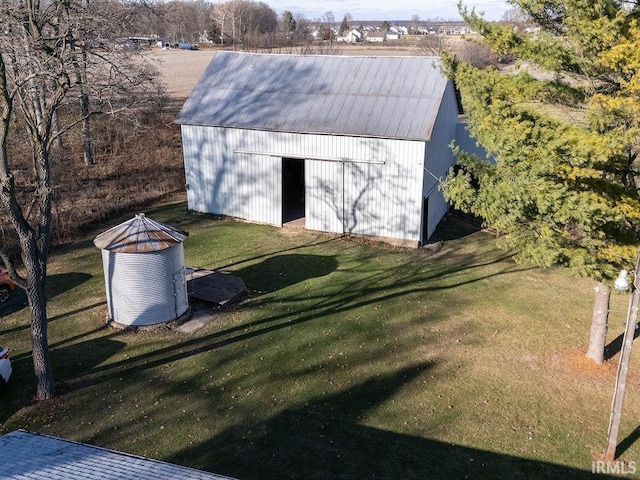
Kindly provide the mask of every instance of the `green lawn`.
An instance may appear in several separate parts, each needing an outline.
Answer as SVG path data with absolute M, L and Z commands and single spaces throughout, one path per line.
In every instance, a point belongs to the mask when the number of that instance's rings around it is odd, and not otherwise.
M 121 332 L 104 326 L 106 308 L 101 256 L 90 239 L 53 253 L 50 264 L 50 345 L 60 395 L 52 401 L 29 404 L 34 392 L 27 310 L 16 311 L 0 319 L 0 344 L 11 349 L 15 375 L 1 401 L 0 422 L 2 433 L 21 428 L 181 464 L 243 479 L 498 478 L 583 478 L 591 474 L 592 458 L 604 449 L 618 355 L 599 368 L 584 359 L 591 320 L 594 282 L 571 277 L 561 269 L 542 270 L 516 265 L 508 254 L 495 248 L 493 236 L 480 232 L 446 242 L 439 252 L 401 249 L 304 231 L 291 231 L 188 213 L 183 202 L 146 212 L 151 217 L 189 230 L 185 251 L 187 265 L 215 269 L 243 276 L 251 293 L 238 305 L 217 314 L 215 320 L 192 336 L 169 331 Z M 640 381 L 637 354 L 632 359 L 620 437 L 623 461 L 639 461 Z M 613 295 L 609 340 L 622 333 L 628 295 Z

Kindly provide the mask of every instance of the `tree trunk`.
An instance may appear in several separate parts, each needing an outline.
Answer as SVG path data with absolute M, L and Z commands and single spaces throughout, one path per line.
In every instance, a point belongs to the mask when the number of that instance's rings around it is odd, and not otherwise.
M 61 135 L 60 134 L 61 129 L 59 116 L 58 111 L 55 111 L 53 117 L 53 128 L 55 137 L 54 144 L 56 148 L 61 149 L 63 148 L 63 144 Z
M 83 138 L 84 165 L 89 166 L 94 163 L 92 148 L 91 132 L 89 110 L 89 97 L 86 92 L 82 92 L 81 97 L 81 107 L 83 118 L 82 134 Z
M 27 296 L 31 310 L 31 333 L 32 353 L 34 370 L 36 378 L 37 389 L 36 394 L 37 400 L 43 400 L 55 397 L 55 386 L 53 372 L 50 359 L 47 334 L 46 298 L 45 291 L 44 280 L 36 280 L 34 281 L 30 279 L 30 285 L 27 291 Z M 32 277 L 31 269 L 28 270 L 29 276 Z M 39 276 L 38 272 L 33 272 L 34 275 Z
M 598 364 L 602 364 L 604 359 L 604 351 L 606 340 L 608 316 L 609 310 L 610 288 L 599 282 L 594 289 L 596 294 L 593 313 L 589 346 L 586 356 L 592 359 Z

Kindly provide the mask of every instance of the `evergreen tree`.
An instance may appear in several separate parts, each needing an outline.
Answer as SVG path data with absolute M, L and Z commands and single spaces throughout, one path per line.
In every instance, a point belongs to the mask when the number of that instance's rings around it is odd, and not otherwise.
M 339 35 L 343 35 L 349 31 L 350 29 L 349 22 L 347 16 L 344 17 L 339 28 Z
M 283 31 L 286 33 L 290 33 L 296 31 L 296 22 L 291 12 L 289 11 L 285 11 L 282 16 L 282 20 L 281 22 Z
M 502 59 L 516 59 L 510 71 L 474 68 L 449 55 L 446 59 L 447 67 L 461 92 L 471 132 L 488 153 L 491 162 L 457 151 L 461 168 L 451 172 L 443 185 L 445 196 L 459 209 L 479 216 L 500 233 L 503 247 L 515 250 L 520 261 L 540 266 L 563 265 L 580 275 L 602 278 L 614 276 L 619 268 L 633 266 L 640 236 L 640 213 L 638 155 L 640 148 L 640 44 L 639 5 L 609 0 L 512 0 L 512 4 L 533 28 L 515 30 L 511 24 L 487 22 L 473 10 L 460 9 L 464 19 L 483 35 L 487 43 Z

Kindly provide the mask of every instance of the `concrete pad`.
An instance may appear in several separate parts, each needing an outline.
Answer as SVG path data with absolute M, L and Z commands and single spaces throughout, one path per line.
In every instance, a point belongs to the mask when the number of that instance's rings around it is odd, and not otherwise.
M 201 309 L 194 311 L 190 319 L 172 330 L 185 334 L 192 334 L 194 333 L 208 324 L 213 320 L 215 316 L 215 312 L 209 309 L 201 308 Z

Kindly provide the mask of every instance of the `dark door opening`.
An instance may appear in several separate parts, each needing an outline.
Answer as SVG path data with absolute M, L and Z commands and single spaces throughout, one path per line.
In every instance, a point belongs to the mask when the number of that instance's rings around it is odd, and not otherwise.
M 282 220 L 285 223 L 305 217 L 305 182 L 304 159 L 283 158 L 282 171 L 282 199 L 283 203 Z
M 429 236 L 428 232 L 429 226 L 428 222 L 429 212 L 429 197 L 424 197 L 423 202 L 423 208 L 422 215 L 423 213 L 422 224 L 422 242 L 423 244 L 427 242 Z

